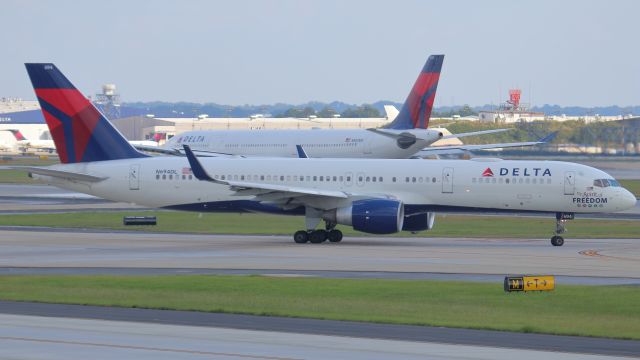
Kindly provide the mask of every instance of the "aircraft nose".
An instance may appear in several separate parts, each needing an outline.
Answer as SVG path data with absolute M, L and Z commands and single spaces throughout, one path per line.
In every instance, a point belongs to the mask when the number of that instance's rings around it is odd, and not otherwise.
M 626 210 L 632 208 L 636 206 L 637 200 L 635 195 L 629 191 L 625 189 L 623 189 L 623 194 L 621 194 L 621 207 Z

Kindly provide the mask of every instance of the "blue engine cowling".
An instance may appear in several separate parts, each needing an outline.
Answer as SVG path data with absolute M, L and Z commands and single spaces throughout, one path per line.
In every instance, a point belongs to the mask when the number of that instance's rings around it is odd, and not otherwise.
M 435 213 L 431 212 L 405 216 L 402 229 L 403 231 L 420 232 L 418 231 L 430 230 L 433 228 L 435 220 Z
M 356 230 L 368 233 L 377 234 L 391 234 L 401 231 L 403 227 L 404 215 L 404 206 L 402 202 L 396 200 L 382 199 L 367 199 L 354 201 L 351 206 L 337 209 L 335 213 L 335 219 L 338 224 L 350 225 Z

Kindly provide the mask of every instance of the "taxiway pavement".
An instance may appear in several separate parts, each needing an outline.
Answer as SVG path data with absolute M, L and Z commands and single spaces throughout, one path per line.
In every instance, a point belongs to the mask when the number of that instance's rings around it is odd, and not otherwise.
M 513 274 L 549 274 L 560 276 L 587 278 L 626 278 L 635 283 L 640 279 L 640 242 L 636 239 L 568 239 L 563 247 L 552 247 L 547 239 L 484 239 L 462 238 L 416 238 L 348 237 L 342 243 L 296 244 L 287 236 L 207 235 L 96 231 L 76 229 L 0 228 L 0 267 L 9 268 L 143 268 L 174 269 L 229 269 L 258 270 L 270 272 L 289 271 L 377 272 L 384 273 L 427 273 L 500 275 Z

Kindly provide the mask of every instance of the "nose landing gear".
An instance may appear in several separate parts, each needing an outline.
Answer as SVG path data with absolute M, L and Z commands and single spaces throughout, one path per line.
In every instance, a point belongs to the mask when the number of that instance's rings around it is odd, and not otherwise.
M 564 238 L 559 234 L 564 234 L 566 231 L 565 224 L 567 220 L 573 220 L 575 216 L 573 213 L 556 213 L 556 228 L 554 234 L 551 238 L 551 244 L 554 246 L 562 246 L 564 243 Z

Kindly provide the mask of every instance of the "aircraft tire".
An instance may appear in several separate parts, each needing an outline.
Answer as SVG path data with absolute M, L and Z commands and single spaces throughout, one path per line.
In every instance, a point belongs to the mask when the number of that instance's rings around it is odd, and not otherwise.
M 342 231 L 334 229 L 328 232 L 327 237 L 330 242 L 336 243 L 341 241 L 343 237 Z
M 327 232 L 324 230 L 315 230 L 310 233 L 309 234 L 309 240 L 311 243 L 318 244 L 323 242 L 328 239 L 327 238 Z
M 307 243 L 309 240 L 309 233 L 306 231 L 302 231 L 302 230 L 296 232 L 293 237 L 296 244 L 297 243 L 301 244 L 303 243 Z
M 551 244 L 554 246 L 562 246 L 564 243 L 564 241 L 563 237 L 556 235 L 551 238 Z

